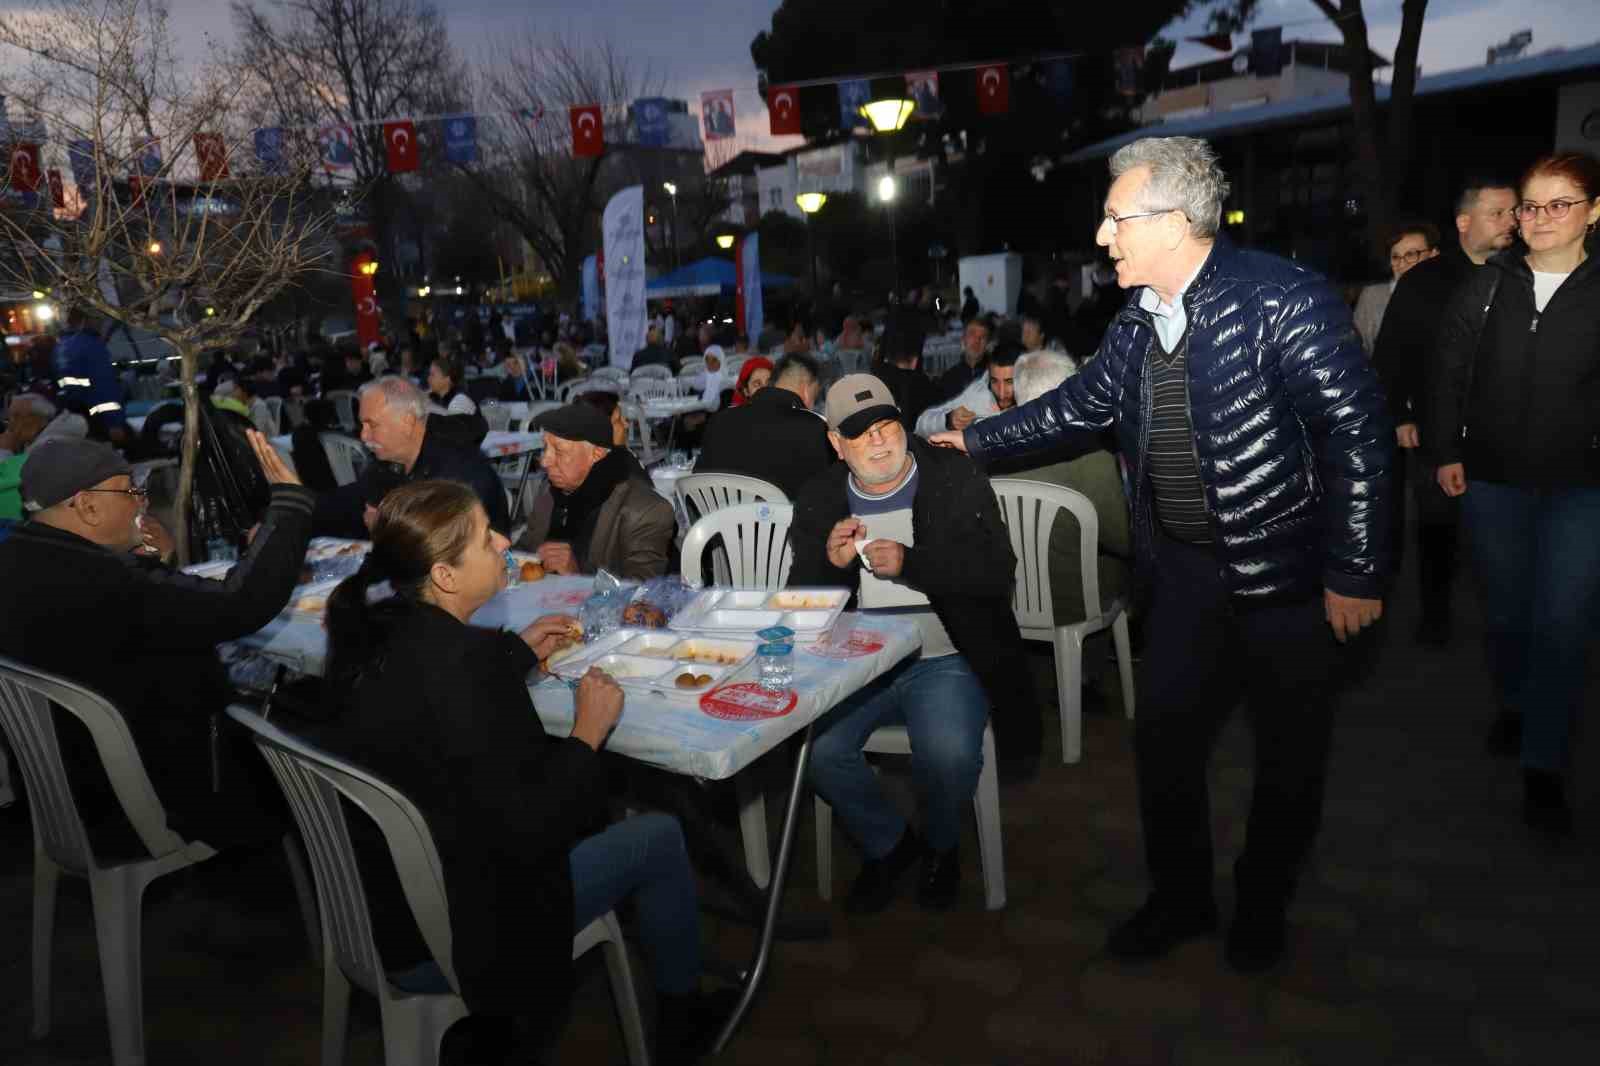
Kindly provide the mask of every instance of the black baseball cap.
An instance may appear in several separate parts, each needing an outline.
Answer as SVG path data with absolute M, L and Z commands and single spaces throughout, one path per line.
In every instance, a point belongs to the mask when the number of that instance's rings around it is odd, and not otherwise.
M 611 424 L 607 416 L 590 404 L 578 403 L 567 405 L 540 415 L 535 421 L 537 428 L 563 439 L 586 442 L 608 450 L 614 446 Z

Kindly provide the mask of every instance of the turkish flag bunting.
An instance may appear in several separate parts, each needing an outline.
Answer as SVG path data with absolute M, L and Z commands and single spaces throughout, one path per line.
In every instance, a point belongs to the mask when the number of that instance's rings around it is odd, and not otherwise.
M 976 73 L 979 112 L 986 115 L 1005 114 L 1009 109 L 1009 71 L 1004 64 L 979 67 Z
M 229 175 L 226 147 L 222 135 L 213 133 L 195 133 L 193 140 L 194 146 L 199 163 L 200 180 L 209 182 L 228 179 Z
M 12 188 L 28 192 L 37 192 L 41 178 L 39 156 L 39 148 L 37 144 L 19 142 L 12 146 L 9 167 L 9 184 Z
M 395 174 L 412 172 L 418 169 L 419 162 L 416 134 L 413 122 L 408 120 L 383 123 L 383 134 L 387 157 L 388 172 Z
M 799 90 L 794 86 L 776 86 L 769 88 L 767 101 L 769 112 L 771 135 L 798 135 L 802 133 Z
M 59 169 L 50 169 L 47 175 L 47 182 L 54 208 L 64 208 L 65 204 L 63 180 Z
M 570 108 L 570 121 L 573 138 L 573 155 L 578 158 L 593 158 L 601 156 L 604 150 L 604 128 L 602 110 L 597 104 Z

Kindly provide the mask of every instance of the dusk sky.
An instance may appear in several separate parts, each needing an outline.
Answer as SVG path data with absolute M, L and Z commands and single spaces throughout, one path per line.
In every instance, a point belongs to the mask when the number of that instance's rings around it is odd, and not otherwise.
M 528 30 L 613 40 L 664 79 L 668 96 L 697 101 L 701 90 L 734 88 L 738 124 L 765 140 L 766 108 L 755 91 L 756 77 L 749 53 L 749 41 L 768 24 L 778 0 L 699 0 L 684 4 L 651 0 L 537 0 L 533 5 L 494 0 L 453 0 L 444 6 L 453 41 L 469 59 L 481 53 L 491 39 Z M 1533 30 L 1535 52 L 1557 46 L 1578 47 L 1600 38 L 1592 0 L 1434 0 L 1430 3 L 1421 48 L 1423 74 L 1482 64 L 1486 48 L 1525 28 Z M 185 52 L 200 53 L 206 36 L 230 40 L 233 29 L 227 7 L 216 0 L 168 0 Z M 1256 26 L 1285 25 L 1284 38 L 1338 40 L 1338 32 L 1309 0 L 1264 0 Z M 1399 32 L 1400 0 L 1375 0 L 1366 5 L 1375 50 L 1391 55 Z M 1181 44 L 1175 63 L 1179 66 L 1218 55 L 1203 46 Z M 1204 14 L 1167 28 L 1166 35 L 1176 37 L 1204 32 Z

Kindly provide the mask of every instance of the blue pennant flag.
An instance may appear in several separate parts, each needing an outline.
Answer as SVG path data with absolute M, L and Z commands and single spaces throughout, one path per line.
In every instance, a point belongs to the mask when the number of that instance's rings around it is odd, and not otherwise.
M 254 133 L 254 146 L 256 159 L 265 173 L 274 174 L 281 172 L 284 164 L 283 145 L 283 128 L 258 128 Z
M 641 98 L 634 103 L 634 113 L 638 142 L 641 146 L 663 148 L 667 146 L 670 138 L 670 128 L 667 101 L 661 98 Z
M 1069 106 L 1073 93 L 1073 65 L 1071 59 L 1059 59 L 1043 64 L 1040 74 L 1041 87 L 1057 105 L 1064 108 Z
M 472 115 L 458 115 L 443 121 L 446 158 L 451 162 L 459 164 L 469 164 L 477 161 L 478 153 L 476 134 L 476 117 Z
M 96 184 L 97 171 L 94 141 L 86 140 L 70 140 L 67 145 L 69 162 L 75 184 L 84 191 L 91 188 Z
M 133 143 L 134 164 L 132 168 L 134 172 L 146 177 L 154 177 L 159 175 L 162 167 L 161 142 L 159 137 L 149 136 L 135 136 Z
M 870 82 L 865 80 L 839 82 L 838 90 L 842 129 L 847 130 L 869 127 L 869 122 L 858 110 L 871 100 Z

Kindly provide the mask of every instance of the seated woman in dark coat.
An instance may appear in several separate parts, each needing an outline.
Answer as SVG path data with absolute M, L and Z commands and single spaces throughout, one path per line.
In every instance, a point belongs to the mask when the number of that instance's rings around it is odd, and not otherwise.
M 360 572 L 339 585 L 329 602 L 330 691 L 339 714 L 315 739 L 399 788 L 424 812 L 443 863 L 460 992 L 475 1016 L 505 1019 L 505 1029 L 540 1038 L 560 1013 L 571 979 L 572 937 L 591 921 L 630 897 L 661 1007 L 657 1038 L 658 1061 L 692 1061 L 707 1028 L 709 1006 L 698 994 L 701 956 L 695 887 L 678 822 L 654 813 L 605 826 L 606 788 L 599 752 L 622 712 L 623 692 L 608 675 L 592 670 L 577 686 L 573 732 L 564 738 L 546 734 L 528 696 L 527 675 L 571 637 L 572 618 L 544 617 L 519 634 L 470 626 L 466 621 L 505 586 L 507 541 L 489 527 L 487 514 L 470 487 L 452 482 L 420 480 L 385 496 L 372 529 L 373 546 Z M 444 991 L 445 984 L 402 905 L 388 907 L 389 921 L 374 901 L 380 948 L 395 984 L 413 991 Z M 366 843 L 356 840 L 366 870 L 388 861 L 375 828 Z M 369 588 L 386 579 L 395 595 L 369 605 Z

